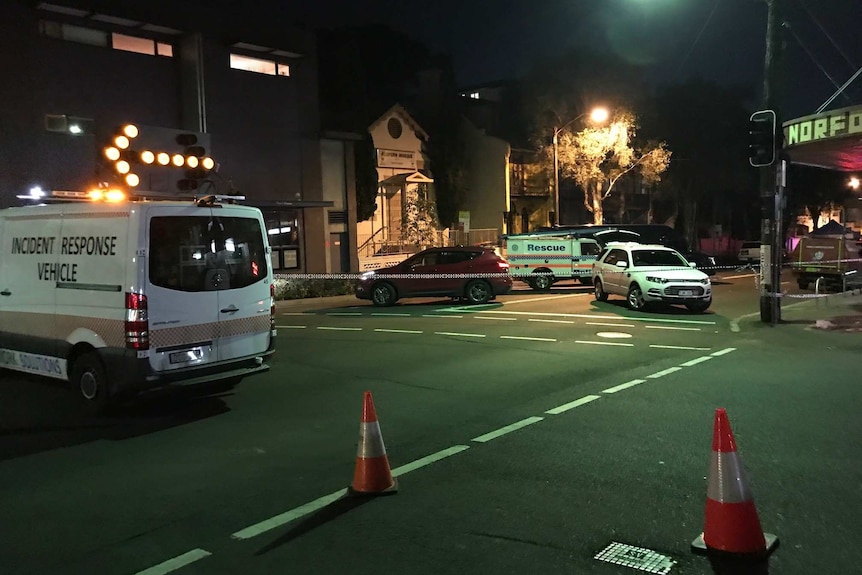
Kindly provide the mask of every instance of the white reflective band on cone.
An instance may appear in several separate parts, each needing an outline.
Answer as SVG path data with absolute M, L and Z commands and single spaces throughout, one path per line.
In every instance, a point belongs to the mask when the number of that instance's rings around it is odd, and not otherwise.
M 712 500 L 722 503 L 738 503 L 752 501 L 753 496 L 748 484 L 742 464 L 737 452 L 713 452 L 710 464 L 707 497 Z
M 357 457 L 368 459 L 373 458 L 381 457 L 386 455 L 385 449 L 378 421 L 373 422 L 364 422 L 360 424 L 360 435 L 357 453 Z

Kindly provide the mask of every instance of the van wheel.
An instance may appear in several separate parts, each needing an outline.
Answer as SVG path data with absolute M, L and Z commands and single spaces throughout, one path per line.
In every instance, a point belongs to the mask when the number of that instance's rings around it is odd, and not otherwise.
M 491 287 L 487 282 L 480 280 L 473 280 L 466 285 L 465 292 L 465 299 L 471 304 L 483 304 L 488 302 L 493 296 L 493 291 Z
M 111 391 L 102 362 L 96 353 L 91 352 L 82 355 L 75 360 L 71 375 L 71 383 L 80 393 L 85 402 L 86 407 L 89 412 L 96 415 L 102 414 L 106 412 L 111 403 Z
M 552 276 L 548 273 L 542 273 L 544 274 L 533 276 L 531 286 L 535 291 L 544 291 L 549 290 L 553 282 Z
M 397 299 L 397 297 L 394 289 L 390 284 L 383 282 L 376 284 L 372 287 L 371 296 L 372 303 L 376 306 L 382 307 L 394 305 Z
M 596 278 L 594 281 L 594 294 L 595 300 L 600 302 L 604 302 L 608 300 L 608 293 L 604 291 L 602 283 L 600 279 Z
M 646 306 L 646 302 L 641 288 L 635 283 L 630 286 L 627 296 L 627 302 L 630 309 L 638 311 L 644 310 Z

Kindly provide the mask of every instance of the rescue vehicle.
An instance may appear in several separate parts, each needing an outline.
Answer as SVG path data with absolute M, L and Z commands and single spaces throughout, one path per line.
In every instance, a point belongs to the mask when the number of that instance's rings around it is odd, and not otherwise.
M 38 205 L 7 208 L 0 211 L 0 367 L 69 381 L 93 412 L 101 412 L 116 399 L 159 388 L 217 382 L 234 385 L 247 376 L 268 371 L 266 360 L 274 351 L 275 335 L 273 278 L 266 230 L 260 209 L 237 204 L 241 196 L 214 196 L 179 198 L 172 194 L 99 189 L 88 192 L 48 192 Z
M 588 286 L 591 282 L 592 265 L 602 249 L 596 240 L 571 234 L 550 235 L 546 233 L 540 234 L 531 234 L 527 233 L 502 236 L 504 256 L 510 264 L 509 272 L 513 278 L 525 282 L 534 290 L 541 291 L 549 289 L 551 285 L 561 280 L 576 279 Z

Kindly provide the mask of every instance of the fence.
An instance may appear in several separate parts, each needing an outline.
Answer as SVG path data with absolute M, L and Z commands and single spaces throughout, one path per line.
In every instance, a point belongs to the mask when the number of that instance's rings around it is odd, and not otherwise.
M 388 255 L 403 254 L 410 254 L 429 247 L 439 247 L 463 245 L 496 245 L 501 232 L 495 228 L 490 229 L 475 229 L 468 232 L 450 229 L 437 231 L 433 243 L 421 246 L 402 237 L 400 233 L 386 233 L 385 229 L 378 230 L 373 235 L 357 236 L 358 250 L 359 259 Z

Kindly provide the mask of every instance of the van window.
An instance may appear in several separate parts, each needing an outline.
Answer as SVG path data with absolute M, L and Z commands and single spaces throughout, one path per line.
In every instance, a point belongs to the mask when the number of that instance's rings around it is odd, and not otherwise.
M 259 222 L 251 218 L 194 216 L 153 217 L 150 224 L 149 273 L 150 283 L 160 287 L 190 292 L 241 288 L 265 279 L 268 274 L 265 246 Z

